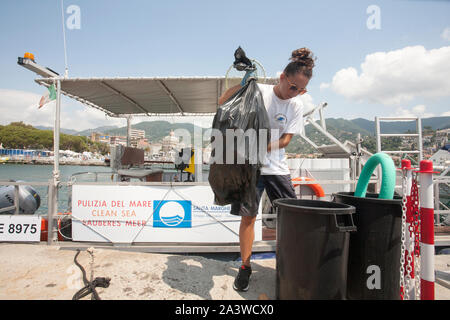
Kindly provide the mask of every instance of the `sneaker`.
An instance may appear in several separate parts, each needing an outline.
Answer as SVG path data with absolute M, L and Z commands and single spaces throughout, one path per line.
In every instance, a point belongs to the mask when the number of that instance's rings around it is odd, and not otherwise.
M 233 286 L 233 288 L 237 291 L 244 291 L 244 292 L 248 291 L 249 287 L 249 282 L 252 271 L 251 267 L 246 266 L 242 265 L 239 270 L 239 272 L 235 279 Z

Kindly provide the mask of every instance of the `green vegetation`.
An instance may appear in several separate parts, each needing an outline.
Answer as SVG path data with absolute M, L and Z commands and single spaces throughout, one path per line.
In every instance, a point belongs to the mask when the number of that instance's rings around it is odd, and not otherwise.
M 358 133 L 360 133 L 363 140 L 362 147 L 372 153 L 376 153 L 376 140 L 374 135 L 367 131 L 355 125 L 350 121 L 342 119 L 327 119 L 326 123 L 327 129 L 333 136 L 343 143 L 347 140 L 351 142 L 356 143 Z M 286 152 L 293 153 L 298 153 L 305 154 L 317 152 L 316 150 L 299 136 L 295 136 L 286 149 Z M 305 127 L 307 137 L 308 136 L 317 146 L 326 145 L 330 145 L 334 143 L 330 140 L 310 124 Z M 401 137 L 386 137 L 382 139 L 382 150 L 403 150 L 402 141 Z
M 53 150 L 53 131 L 49 130 L 39 130 L 30 125 L 25 124 L 22 122 L 14 122 L 4 126 L 0 126 L 0 141 L 3 145 L 4 148 L 20 149 Z M 106 144 L 90 141 L 86 136 L 76 136 L 65 134 L 61 134 L 60 139 L 60 150 L 71 150 L 80 153 L 84 151 L 94 152 L 98 152 L 104 155 L 109 152 L 109 148 Z

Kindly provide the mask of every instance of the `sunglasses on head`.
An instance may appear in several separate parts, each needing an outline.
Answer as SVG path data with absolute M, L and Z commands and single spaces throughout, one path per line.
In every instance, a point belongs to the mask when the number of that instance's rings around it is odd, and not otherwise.
M 300 93 L 298 94 L 303 94 L 307 92 L 306 88 L 302 88 L 300 89 L 294 84 L 290 82 L 287 78 L 286 76 L 286 80 L 290 86 L 289 89 L 290 90 L 296 92 Z

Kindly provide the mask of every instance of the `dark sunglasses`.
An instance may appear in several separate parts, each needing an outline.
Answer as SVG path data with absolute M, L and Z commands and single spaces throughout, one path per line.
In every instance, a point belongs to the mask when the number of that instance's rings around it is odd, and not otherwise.
M 302 95 L 303 94 L 307 92 L 307 89 L 306 88 L 302 88 L 300 89 L 294 84 L 290 82 L 287 78 L 286 76 L 286 80 L 290 86 L 289 89 L 292 91 L 297 92 Z

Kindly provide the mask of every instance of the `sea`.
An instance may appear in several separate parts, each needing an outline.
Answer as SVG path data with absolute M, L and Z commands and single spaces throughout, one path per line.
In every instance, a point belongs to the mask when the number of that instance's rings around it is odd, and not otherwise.
M 53 165 L 13 164 L 5 164 L 0 164 L 0 181 L 10 181 L 8 180 L 31 182 L 46 182 L 53 177 Z M 111 182 L 112 174 L 111 168 L 106 166 L 91 166 L 69 165 L 59 165 L 60 177 L 60 182 L 65 183 L 69 182 L 72 175 L 85 172 L 98 173 L 97 175 L 77 175 L 77 181 L 90 182 L 103 182 Z M 71 191 L 69 187 L 63 185 L 59 188 L 58 197 L 58 212 L 70 212 Z M 41 215 L 48 215 L 48 186 L 35 186 L 31 185 L 36 191 L 41 198 L 40 206 L 34 214 Z M 184 181 L 188 178 L 186 172 L 181 176 L 177 172 L 172 165 L 162 165 L 156 164 L 151 167 L 164 169 L 163 181 L 176 181 L 172 179 L 176 175 Z M 203 173 L 203 181 L 207 181 L 209 168 L 204 168 Z
M 6 181 L 10 180 L 32 182 L 48 182 L 49 179 L 52 179 L 53 165 L 39 165 L 17 164 L 0 164 L 0 181 Z M 60 175 L 60 182 L 68 182 L 73 174 L 81 172 L 104 172 L 98 175 L 98 181 L 111 181 L 111 176 L 107 174 L 111 172 L 111 167 L 95 166 L 59 165 Z M 42 216 L 42 214 L 46 215 L 48 211 L 48 186 L 32 186 L 40 196 L 41 200 L 40 208 L 34 213 Z M 58 212 L 65 212 L 69 210 L 70 206 L 69 202 L 70 196 L 70 191 L 68 187 L 63 186 L 59 189 L 58 200 Z M 82 181 L 94 181 L 94 176 L 84 176 Z

